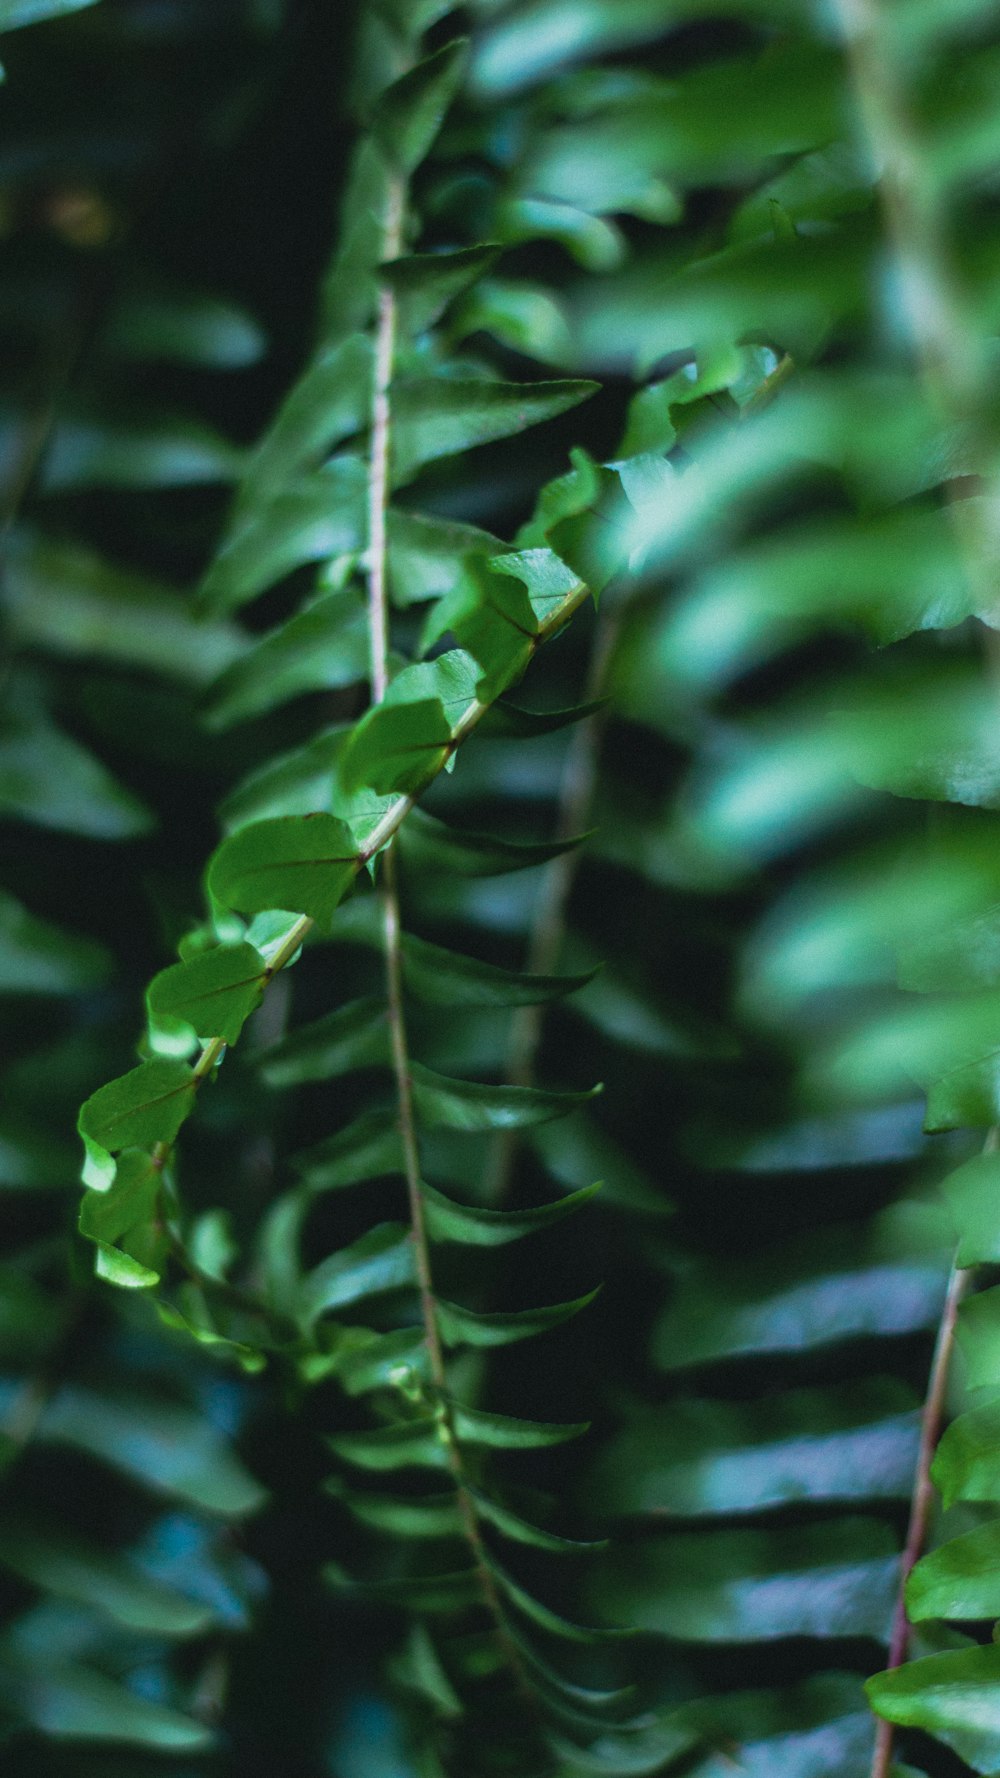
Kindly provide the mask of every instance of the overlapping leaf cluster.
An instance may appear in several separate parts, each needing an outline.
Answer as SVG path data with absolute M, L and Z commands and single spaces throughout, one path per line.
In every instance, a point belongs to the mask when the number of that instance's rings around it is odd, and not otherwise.
M 658 776 L 627 804 L 625 755 L 607 747 L 599 850 L 671 928 L 692 932 L 691 891 L 714 894 L 715 920 L 756 926 L 741 956 L 706 934 L 702 971 L 734 978 L 733 1062 L 688 1064 L 689 1100 L 678 1125 L 680 1232 L 654 1259 L 665 1283 L 649 1341 L 652 1374 L 595 1467 L 591 1499 L 619 1509 L 627 1541 L 596 1583 L 599 1607 L 650 1632 L 649 1664 L 661 1687 L 725 1694 L 667 1717 L 702 1734 L 709 1748 L 677 1770 L 889 1771 L 886 1741 L 876 1751 L 860 1680 L 892 1646 L 901 1549 L 917 1466 L 920 1411 L 957 1220 L 960 1243 L 948 1301 L 969 1285 L 961 1269 L 994 1262 L 996 1158 L 969 1149 L 994 1124 L 995 694 L 989 667 L 996 614 L 987 515 L 995 484 L 993 103 L 977 83 L 995 55 L 988 9 L 844 7 L 833 23 L 762 7 L 743 20 L 749 39 L 711 52 L 659 96 L 653 119 L 691 217 L 720 182 L 728 198 L 675 254 L 646 249 L 647 304 L 636 300 L 641 268 L 578 307 L 588 370 L 605 363 L 598 326 L 653 375 L 632 403 L 623 448 L 647 447 L 648 507 L 627 535 L 642 559 L 611 675 L 616 709 L 667 744 Z M 992 1569 L 996 1497 L 993 1308 L 987 1273 L 958 1310 L 959 1363 L 972 1393 L 942 1441 L 933 1470 L 948 1509 L 906 1587 L 915 1660 L 871 1681 L 869 1700 L 894 1723 L 931 1733 L 979 1772 L 997 1768 Z M 748 1644 L 772 1690 L 745 1689 Z M 940 1756 L 916 1738 L 908 1757 L 930 1772 Z M 737 90 L 750 97 L 726 132 L 721 116 Z M 929 1182 L 960 1162 L 939 1204 Z M 678 748 L 692 756 L 675 801 Z
M 552 1761 L 544 1725 L 561 1720 L 567 1751 L 597 1734 L 617 1695 L 563 1676 L 548 1656 L 548 1642 L 590 1643 L 595 1635 L 541 1600 L 519 1576 L 518 1547 L 555 1554 L 578 1547 L 537 1520 L 537 1505 L 500 1495 L 483 1466 L 484 1453 L 541 1450 L 577 1436 L 585 1426 L 495 1412 L 471 1400 L 462 1359 L 554 1329 L 591 1301 L 593 1290 L 564 1301 L 490 1311 L 439 1290 L 440 1250 L 501 1247 L 553 1225 L 590 1198 L 594 1187 L 511 1210 L 476 1192 L 483 1138 L 557 1119 L 590 1095 L 458 1077 L 410 1056 L 406 1029 L 423 1008 L 463 1020 L 466 1038 L 513 1007 L 543 1004 L 579 986 L 578 978 L 513 970 L 398 931 L 397 833 L 404 881 L 506 877 L 565 852 L 569 843 L 493 838 L 414 808 L 480 723 L 524 740 L 565 730 L 580 712 L 529 713 L 501 701 L 546 641 L 602 586 L 609 570 L 587 552 L 588 510 L 605 487 L 626 507 L 619 479 L 581 454 L 573 470 L 547 487 L 512 550 L 485 531 L 396 500 L 433 464 L 560 414 L 595 390 L 587 381 L 542 378 L 513 382 L 438 326 L 500 250 L 494 245 L 411 254 L 411 188 L 435 139 L 467 58 L 462 40 L 422 53 L 423 28 L 451 9 L 364 13 L 367 130 L 352 165 L 314 354 L 249 459 L 200 599 L 213 619 L 265 596 L 296 570 L 318 563 L 313 589 L 209 687 L 205 720 L 217 730 L 258 718 L 311 690 L 340 693 L 358 715 L 312 734 L 304 746 L 258 765 L 227 799 L 228 834 L 209 860 L 204 881 L 211 916 L 180 940 L 180 957 L 149 984 L 143 1060 L 88 1098 L 78 1121 L 86 1152 L 80 1231 L 95 1243 L 97 1276 L 128 1290 L 151 1291 L 160 1321 L 256 1372 L 271 1358 L 306 1383 L 360 1404 L 367 1423 L 329 1439 L 342 1466 L 329 1486 L 355 1522 L 394 1541 L 373 1552 L 370 1580 L 329 1566 L 330 1579 L 445 1624 L 444 1644 L 416 1629 L 399 1675 L 424 1720 L 425 1769 L 506 1770 L 511 1758 Z M 266 1087 L 288 1090 L 319 1082 L 356 1108 L 295 1161 L 300 1183 L 277 1194 L 257 1228 L 236 1227 L 223 1206 L 192 1214 L 184 1200 L 182 1126 L 274 979 L 305 952 L 304 969 L 330 938 L 335 983 L 340 943 L 384 951 L 384 980 L 353 1000 L 335 988 L 333 1007 L 263 1047 L 253 1064 Z M 329 1195 L 375 1182 L 397 1211 L 347 1242 L 318 1235 Z M 413 659 L 391 648 L 380 603 L 386 585 L 403 617 L 398 629 Z M 518 1734 L 494 1745 L 495 1724 L 514 1708 L 524 1713 Z M 482 312 L 455 327 L 480 331 Z
M 196 1372 L 177 1373 L 168 1355 L 108 1320 L 71 1253 L 72 1101 L 89 1088 L 95 1058 L 114 1059 L 119 1011 L 110 992 L 119 914 L 98 911 L 123 849 L 134 857 L 155 819 L 141 794 L 108 767 L 106 740 L 76 687 L 81 661 L 90 663 L 92 695 L 134 707 L 153 697 L 192 703 L 201 685 L 247 648 L 229 623 L 199 624 L 167 581 L 100 544 L 99 506 L 109 490 L 164 489 L 228 479 L 241 455 L 208 425 L 124 395 L 166 361 L 221 372 L 252 363 L 263 349 L 259 329 L 233 304 L 166 286 L 133 255 L 110 275 L 134 192 L 114 150 L 95 160 L 80 107 L 62 103 L 59 130 L 31 114 L 51 53 L 62 40 L 32 30 L 3 41 L 9 84 L 5 90 L 3 347 L 4 707 L 0 727 L 0 812 L 4 825 L 0 942 L 4 1084 L 0 1124 L 0 1183 L 4 1196 L 3 1260 L 0 1269 L 0 1572 L 0 1720 L 8 1757 L 31 1766 L 42 1746 L 136 1745 L 182 1756 L 212 1745 L 219 1663 L 260 1596 L 263 1574 L 238 1546 L 239 1527 L 266 1498 L 231 1444 L 240 1404 L 230 1391 L 212 1405 Z M 113 42 L 126 80 L 142 79 L 143 30 L 111 31 L 90 11 L 63 49 L 67 91 L 85 92 Z M 0 7 L 0 29 L 34 25 L 83 8 L 50 0 Z M 129 136 L 130 151 L 148 171 L 163 144 L 163 102 Z

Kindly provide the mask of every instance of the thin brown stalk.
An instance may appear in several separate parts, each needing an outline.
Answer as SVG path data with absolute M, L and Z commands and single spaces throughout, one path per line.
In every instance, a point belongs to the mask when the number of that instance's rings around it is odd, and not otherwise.
M 942 1427 L 959 1306 L 970 1284 L 971 1272 L 952 1263 L 930 1371 L 928 1386 L 921 1418 L 920 1437 L 907 1533 L 900 1564 L 900 1573 L 886 1665 L 890 1671 L 902 1666 L 908 1657 L 911 1630 L 905 1605 L 905 1587 L 910 1574 L 925 1548 L 935 1496 L 930 1470 Z M 870 1778 L 889 1778 L 894 1740 L 894 1724 L 879 1718 Z
M 433 1391 L 446 1414 L 447 1369 L 438 1325 L 423 1194 L 404 1005 L 402 939 L 395 845 L 391 837 L 382 854 L 379 890 L 391 1055 L 422 1325 Z M 396 297 L 390 285 L 380 290 L 376 331 L 368 511 L 369 539 L 367 574 L 371 689 L 373 704 L 383 701 L 388 684 L 387 516 L 390 487 L 391 427 L 391 387 L 397 323 Z M 508 1631 L 503 1607 L 489 1561 L 474 1498 L 467 1481 L 460 1448 L 446 1419 L 441 1427 L 463 1530 L 471 1554 L 481 1595 L 519 1689 L 530 1699 L 531 1685 L 521 1655 Z M 384 260 L 396 259 L 402 248 L 406 200 L 405 181 L 400 176 L 389 181 L 381 252 Z

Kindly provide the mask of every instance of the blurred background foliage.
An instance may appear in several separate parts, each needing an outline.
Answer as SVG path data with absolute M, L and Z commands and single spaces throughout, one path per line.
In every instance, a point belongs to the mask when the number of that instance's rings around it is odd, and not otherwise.
M 0 456 L 3 468 L 3 710 L 0 719 L 0 1189 L 0 1732 L 11 1771 L 29 1777 L 332 1778 L 839 1777 L 1000 1772 L 998 1234 L 1000 875 L 996 854 L 998 31 L 989 0 L 149 0 L 0 0 Z M 260 818 L 327 809 L 345 731 L 365 710 L 354 498 L 365 479 L 364 426 L 321 368 L 345 337 L 366 366 L 378 252 L 364 234 L 373 162 L 353 158 L 400 47 L 422 33 L 425 53 L 470 38 L 439 135 L 412 170 L 410 253 L 490 248 L 429 296 L 427 270 L 397 274 L 406 376 L 457 389 L 543 384 L 512 418 L 403 412 L 409 462 L 389 544 L 396 666 L 455 633 L 488 550 L 552 546 L 581 578 L 607 583 L 440 778 L 400 838 L 413 1045 L 423 1071 L 426 1168 L 481 1215 L 439 1255 L 443 1295 L 466 1305 L 454 1380 L 470 1443 L 518 1443 L 494 1416 L 592 1425 L 578 1443 L 502 1455 L 508 1507 L 612 1547 L 586 1556 L 496 1544 L 531 1676 L 527 1701 L 496 1668 L 490 1627 L 412 1521 L 427 1499 L 409 1478 L 391 1507 L 350 1468 L 393 1389 L 338 1331 L 344 1266 L 391 1265 L 399 1195 L 384 1085 L 372 897 L 353 896 L 255 1016 L 184 1139 L 166 1263 L 161 1206 L 109 1223 L 90 1191 L 79 1236 L 78 1105 L 178 1035 L 162 999 L 143 1035 L 143 989 L 185 949 L 245 939 L 202 887 L 212 847 Z M 879 1752 L 864 1679 L 887 1666 L 934 1342 L 958 1309 L 928 1546 L 907 1590 L 914 1658 L 869 1694 L 900 1734 Z M 511 1129 L 517 1098 L 441 1097 L 440 1076 L 603 1093 L 567 1118 Z M 493 1357 L 468 1315 L 572 1302 L 604 1284 L 582 1315 Z M 512 1009 L 491 976 L 448 960 L 446 947 L 505 970 L 585 978 L 574 994 Z M 413 1326 L 405 1276 L 383 1273 L 366 1328 L 397 1343 Z M 314 1313 L 292 1348 L 273 1335 L 273 1304 L 311 1287 Z M 159 1267 L 164 1290 L 115 1292 L 92 1272 L 95 1239 L 111 1280 Z M 555 1227 L 541 1208 L 601 1178 L 602 1191 Z M 627 1640 L 589 1638 L 575 1620 L 633 1630 Z M 375 111 L 375 161 L 399 136 Z M 599 701 L 581 724 L 545 719 Z

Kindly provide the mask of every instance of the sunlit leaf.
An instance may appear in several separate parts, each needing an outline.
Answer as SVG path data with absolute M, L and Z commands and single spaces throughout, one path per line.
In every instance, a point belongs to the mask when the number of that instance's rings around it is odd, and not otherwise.
M 880 1715 L 901 1726 L 921 1728 L 937 1737 L 980 1772 L 993 1772 L 1000 1761 L 1000 1717 L 997 1709 L 1000 1693 L 1000 1647 L 990 1646 L 932 1655 L 871 1678 L 866 1687 L 872 1705 Z
M 245 914 L 279 908 L 310 917 L 325 926 L 357 872 L 356 847 L 348 827 L 328 814 L 318 813 L 255 822 L 231 835 L 217 850 L 209 866 L 209 887 L 222 903 Z
M 943 1496 L 945 1506 L 950 1508 L 957 1500 L 1000 1501 L 1000 1405 L 989 1404 L 961 1413 L 945 1431 L 935 1454 L 932 1467 L 932 1477 Z
M 79 1130 L 84 1137 L 111 1154 L 126 1148 L 147 1148 L 161 1141 L 170 1143 L 191 1111 L 197 1084 L 192 1070 L 182 1060 L 154 1057 L 118 1079 L 99 1089 L 87 1100 L 80 1113 Z
M 265 960 L 251 944 L 242 944 L 206 952 L 165 969 L 155 976 L 147 992 L 147 1002 L 152 1026 L 167 1033 L 186 1030 L 203 1040 L 218 1036 L 231 1044 L 236 1042 L 246 1020 L 260 1003 L 267 980 Z
M 960 1620 L 994 1618 L 1000 1613 L 997 1557 L 1000 1552 L 1000 1525 L 995 1523 L 981 1526 L 949 1541 L 920 1560 L 911 1573 L 905 1590 L 908 1614 L 915 1620 L 938 1617 Z

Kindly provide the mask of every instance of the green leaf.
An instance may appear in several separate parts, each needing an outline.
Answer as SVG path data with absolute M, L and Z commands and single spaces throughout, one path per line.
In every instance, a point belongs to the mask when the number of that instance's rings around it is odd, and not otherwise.
M 819 1778 L 822 1773 L 867 1773 L 872 1759 L 875 1726 L 858 1678 L 854 1675 L 829 1671 L 788 1690 L 734 1691 L 716 1694 L 683 1706 L 669 1714 L 693 1729 L 706 1752 L 692 1768 L 692 1778 L 723 1778 L 727 1760 L 735 1749 L 748 1778 L 770 1778 L 779 1772 L 783 1778 Z M 904 1768 L 892 1767 L 891 1778 L 905 1778 Z
M 736 1530 L 648 1537 L 605 1558 L 594 1589 L 599 1606 L 613 1618 L 651 1632 L 692 1642 L 749 1644 L 793 1636 L 887 1639 L 898 1573 L 895 1537 L 888 1527 L 872 1519 L 843 1518 L 774 1531 Z
M 900 1207 L 860 1241 L 857 1231 L 826 1230 L 821 1236 L 808 1236 L 757 1259 L 726 1258 L 693 1270 L 680 1283 L 653 1336 L 653 1359 L 666 1370 L 759 1352 L 800 1351 L 842 1339 L 901 1333 L 936 1324 L 943 1300 L 947 1270 L 946 1251 L 935 1244 L 943 1233 L 932 1218 L 917 1215 L 910 1226 Z
M 115 780 L 97 758 L 73 740 L 45 722 L 28 723 L 14 717 L 0 724 L 0 814 L 45 827 L 105 840 L 127 839 L 148 831 L 153 819 L 139 800 Z
M 412 859 L 414 866 L 436 867 L 442 872 L 472 877 L 497 875 L 530 868 L 547 862 L 579 846 L 582 838 L 548 842 L 515 842 L 449 826 L 420 809 L 414 809 L 399 834 L 405 854 Z
M 419 63 L 385 89 L 380 96 L 372 120 L 373 133 L 388 160 L 403 173 L 411 173 L 423 161 L 435 139 L 463 76 L 468 44 L 466 39 L 456 39 Z
M 298 1314 L 304 1327 L 309 1328 L 324 1314 L 384 1293 L 410 1287 L 416 1283 L 416 1269 L 413 1243 L 407 1226 L 393 1223 L 381 1223 L 357 1240 L 320 1263 L 302 1280 Z
M 571 1318 L 589 1305 L 599 1292 L 595 1289 L 573 1300 L 533 1310 L 480 1314 L 441 1299 L 436 1299 L 435 1312 L 441 1336 L 448 1346 L 494 1347 L 506 1345 L 544 1332 Z
M 245 1022 L 261 1002 L 268 977 L 265 959 L 252 945 L 245 943 L 204 952 L 167 968 L 154 977 L 147 991 L 147 1003 L 152 1030 L 166 1035 L 189 1034 L 204 1042 L 217 1036 L 229 1044 L 236 1043 Z
M 343 724 L 321 731 L 309 742 L 276 757 L 250 772 L 222 801 L 220 812 L 225 828 L 230 832 L 257 820 L 292 814 L 305 815 L 317 812 L 333 813 L 334 774 L 348 731 Z
M 406 334 L 414 335 L 431 326 L 450 303 L 467 290 L 494 263 L 503 249 L 499 244 L 488 243 L 452 251 L 418 254 L 386 262 L 379 268 L 380 276 L 392 289 L 396 298 L 401 329 Z
M 585 720 L 607 709 L 608 702 L 605 698 L 563 709 L 548 711 L 534 711 L 523 709 L 504 700 L 498 700 L 477 728 L 481 738 L 527 739 L 551 733 Z
M 609 1629 L 584 1626 L 567 1619 L 542 1603 L 511 1577 L 495 1560 L 490 1558 L 490 1569 L 503 1594 L 523 1615 L 553 1636 L 566 1640 L 592 1646 L 614 1638 L 622 1633 Z
M 0 890 L 0 994 L 58 995 L 73 994 L 92 988 L 107 979 L 111 961 L 104 948 L 90 940 L 67 933 L 58 927 L 32 914 L 12 896 Z
M 66 1444 L 129 1476 L 146 1490 L 184 1502 L 200 1510 L 235 1519 L 260 1510 L 267 1495 L 242 1464 L 222 1433 L 200 1412 L 164 1398 L 153 1390 L 123 1395 L 63 1386 L 47 1404 L 34 1435 L 44 1443 Z
M 603 1512 L 672 1514 L 683 1518 L 719 1514 L 744 1514 L 802 1502 L 909 1498 L 919 1439 L 919 1411 L 909 1391 L 894 1382 L 863 1379 L 849 1385 L 772 1394 L 748 1404 L 681 1396 L 666 1406 L 633 1413 L 600 1453 L 590 1485 L 590 1498 Z
M 912 1619 L 940 1618 L 965 1620 L 995 1618 L 1000 1614 L 1000 1523 L 993 1522 L 952 1539 L 917 1562 L 908 1579 L 906 1589 L 907 1612 Z
M 991 1403 L 960 1414 L 946 1430 L 939 1443 L 932 1465 L 932 1478 L 942 1494 L 945 1507 L 950 1508 L 957 1501 L 1000 1501 L 1000 1405 Z
M 195 621 L 182 594 L 75 545 L 19 529 L 10 539 L 2 602 L 12 641 L 69 657 L 89 656 L 130 664 L 185 683 L 204 684 L 245 652 L 249 642 L 233 624 Z
M 557 1223 L 589 1202 L 602 1187 L 597 1183 L 535 1208 L 519 1210 L 498 1211 L 474 1205 L 459 1204 L 426 1184 L 422 1188 L 426 1222 L 432 1240 L 478 1246 L 504 1245 Z
M 193 1106 L 197 1083 L 193 1071 L 182 1060 L 154 1057 L 98 1090 L 88 1099 L 80 1111 L 78 1127 L 85 1140 L 112 1154 L 126 1148 L 148 1148 L 159 1142 L 171 1143 Z
M 46 493 L 109 488 L 170 488 L 235 480 L 243 468 L 245 452 L 203 424 L 182 418 L 151 419 L 140 413 L 111 422 L 98 413 L 92 416 L 84 412 L 58 421 L 41 470 L 41 488 Z
M 114 310 L 101 338 L 102 349 L 132 360 L 174 363 L 217 369 L 240 369 L 259 362 L 266 349 L 266 337 L 254 319 L 240 307 L 215 296 L 154 288 L 142 288 L 127 292 Z
M 113 1245 L 138 1225 L 148 1225 L 156 1218 L 163 1176 L 149 1154 L 137 1148 L 128 1148 L 118 1158 L 112 1183 L 106 1190 L 87 1190 L 82 1200 L 79 1217 L 79 1230 L 85 1237 L 105 1245 Z
M 407 935 L 403 939 L 404 980 L 407 990 L 425 1005 L 498 1008 L 514 1006 L 548 1004 L 580 988 L 593 978 L 594 971 L 578 976 L 521 975 Z
M 349 1578 L 337 1564 L 325 1564 L 323 1571 L 324 1580 L 339 1590 L 347 1590 L 382 1604 L 398 1604 L 416 1612 L 451 1613 L 479 1603 L 482 1597 L 482 1580 L 477 1568 L 468 1568 L 427 1575 L 412 1575 L 396 1579 L 358 1580 Z
M 234 1337 L 230 1331 L 224 1331 L 235 1318 L 228 1316 L 223 1305 L 220 1316 L 209 1300 L 204 1287 L 190 1282 L 181 1286 L 178 1295 L 179 1305 L 161 1300 L 156 1303 L 157 1316 L 165 1326 L 185 1336 L 217 1357 L 235 1364 L 247 1374 L 257 1374 L 267 1366 L 267 1352 L 261 1342 L 266 1340 L 268 1347 L 274 1343 L 262 1318 L 253 1321 L 244 1316 L 238 1325 L 249 1337 Z
M 336 1336 L 332 1357 L 332 1370 L 348 1395 L 359 1396 L 377 1389 L 392 1388 L 405 1392 L 429 1380 L 429 1357 L 424 1330 L 422 1325 L 395 1329 L 388 1333 L 376 1333 L 366 1328 L 330 1329 Z
M 393 1424 L 370 1432 L 346 1433 L 329 1438 L 327 1442 L 334 1454 L 362 1469 L 381 1472 L 414 1467 L 448 1471 L 450 1467 L 448 1447 L 436 1421 L 424 1419 L 418 1421 Z
M 392 1659 L 389 1669 L 393 1683 L 404 1693 L 409 1693 L 430 1704 L 437 1715 L 447 1720 L 457 1720 L 464 1714 L 463 1705 L 445 1670 L 426 1626 L 416 1622 L 411 1630 L 405 1651 Z
M 997 1365 L 1000 1360 L 1000 1284 L 968 1298 L 960 1307 L 957 1326 L 957 1337 L 967 1366 L 967 1385 L 971 1388 L 990 1385 L 996 1382 Z
M 400 1132 L 394 1113 L 386 1110 L 375 1110 L 362 1114 L 334 1136 L 295 1157 L 294 1165 L 309 1189 L 316 1192 L 347 1187 L 389 1174 L 402 1173 L 404 1165 Z
M 845 747 L 849 767 L 864 784 L 898 795 L 991 808 L 1000 805 L 1000 758 L 992 719 L 993 713 L 988 691 L 967 672 L 940 672 L 933 680 L 916 676 L 866 700 L 858 709 L 838 713 L 834 732 Z
M 910 1662 L 893 1671 L 877 1674 L 865 1683 L 869 1699 L 879 1715 L 900 1726 L 918 1728 L 936 1737 L 977 1771 L 991 1774 L 1000 1767 L 1000 1648 L 994 1645 L 938 1654 Z
M 410 1498 L 401 1498 L 349 1491 L 338 1480 L 327 1483 L 327 1491 L 343 1502 L 354 1518 L 368 1527 L 392 1537 L 417 1539 L 462 1537 L 463 1524 L 454 1493 Z
M 206 610 L 216 612 L 241 607 L 302 564 L 360 552 L 366 542 L 367 466 L 358 458 L 345 454 L 297 482 L 249 514 L 226 541 L 210 567 L 201 588 L 201 602 Z
M 558 1737 L 553 1742 L 562 1759 L 558 1778 L 645 1778 L 663 1772 L 683 1755 L 697 1750 L 700 1737 L 682 1722 L 674 1719 L 676 1713 L 664 1711 L 662 1720 L 644 1719 L 639 1727 L 612 1730 L 601 1734 L 585 1748 Z
M 264 638 L 230 667 L 212 687 L 204 718 L 209 728 L 218 730 L 263 714 L 307 692 L 339 690 L 365 679 L 369 667 L 367 629 L 364 610 L 353 591 L 324 594 Z
M 628 563 L 634 526 L 634 513 L 620 476 L 611 470 L 599 468 L 600 492 L 594 503 L 581 513 L 564 518 L 547 533 L 552 547 L 576 575 L 588 585 L 596 599 L 608 584 Z
M 379 794 L 416 794 L 445 764 L 465 721 L 477 711 L 476 688 L 479 672 L 476 662 L 461 650 L 450 650 L 433 660 L 406 667 L 392 681 L 383 701 L 368 712 L 355 727 L 339 760 L 339 780 L 349 795 L 367 787 Z
M 955 1262 L 961 1267 L 1000 1263 L 1000 1231 L 998 1227 L 997 1210 L 1000 1199 L 1000 1156 L 990 1152 L 975 1157 L 944 1180 L 941 1188 L 960 1233 Z
M 581 1092 L 557 1092 L 525 1087 L 487 1085 L 444 1077 L 414 1062 L 410 1069 L 414 1104 L 419 1119 L 430 1127 L 477 1133 L 495 1130 L 523 1128 L 567 1114 L 593 1097 L 599 1088 Z
M 417 795 L 447 762 L 452 746 L 452 724 L 439 698 L 426 698 L 404 703 L 383 703 L 371 709 L 355 728 L 339 762 L 341 781 L 348 792 L 369 787 L 380 795 Z
M 555 1423 L 527 1420 L 471 1408 L 452 1400 L 449 1404 L 449 1417 L 456 1438 L 462 1443 L 501 1449 L 540 1449 L 574 1440 L 589 1431 L 589 1423 Z
M 95 1260 L 95 1274 L 106 1282 L 118 1288 L 129 1289 L 151 1289 L 160 1282 L 160 1274 L 121 1249 L 98 1242 Z
M 612 221 L 572 204 L 554 201 L 549 198 L 520 197 L 507 200 L 499 210 L 499 231 L 506 242 L 515 243 L 543 238 L 555 240 L 585 269 L 592 272 L 609 272 L 622 265 L 627 253 L 627 244 L 622 232 Z
M 491 334 L 500 344 L 553 367 L 572 366 L 574 355 L 572 333 L 563 305 L 550 294 L 533 283 L 497 278 L 485 278 L 462 304 L 452 324 L 460 337 L 482 331 Z M 605 238 L 610 234 L 618 246 L 622 238 L 617 231 L 605 226 Z
M 603 52 L 617 50 L 659 36 L 664 27 L 663 0 L 631 0 L 627 8 L 599 0 L 592 0 L 582 9 L 576 0 L 532 0 L 514 16 L 503 11 L 494 19 L 488 18 L 478 39 L 471 74 L 472 89 L 480 98 L 497 100 L 566 70 L 568 65 L 587 59 L 596 60 Z
M 552 1553 L 578 1553 L 592 1551 L 607 1547 L 607 1541 L 585 1542 L 558 1536 L 529 1522 L 479 1489 L 469 1488 L 475 1503 L 478 1517 L 515 1542 L 542 1549 Z
M 381 997 L 369 997 L 352 1002 L 295 1031 L 280 1043 L 261 1053 L 257 1068 L 268 1085 L 279 1088 L 311 1081 L 332 1079 L 359 1068 L 387 1063 L 391 1056 L 385 1001 Z
M 349 828 L 329 814 L 280 817 L 250 824 L 225 839 L 212 857 L 207 875 L 210 892 L 224 905 L 242 913 L 256 913 L 278 908 L 312 918 L 320 927 L 328 927 L 333 912 L 358 871 L 357 849 Z
M 371 343 L 363 335 L 355 334 L 320 352 L 295 383 L 253 454 L 239 491 L 237 514 L 250 513 L 298 479 L 302 473 L 353 433 L 363 430 L 368 425 L 373 375 Z
M 467 597 L 475 597 L 475 586 L 467 574 L 467 563 L 477 560 L 484 560 L 501 548 L 500 540 L 477 527 L 436 516 L 432 517 L 391 507 L 387 516 L 388 573 L 391 596 L 397 606 L 403 607 L 453 594 L 457 586 Z
M 58 1742 L 65 1739 L 130 1745 L 180 1753 L 195 1752 L 212 1746 L 215 1738 L 212 1730 L 162 1703 L 154 1702 L 96 1671 L 55 1661 L 41 1665 L 33 1663 L 21 1671 L 4 1657 L 10 1697 L 33 1727 Z
M 573 379 L 510 384 L 502 381 L 415 377 L 397 382 L 392 390 L 393 416 L 392 442 L 394 481 L 397 486 L 411 480 L 423 466 L 440 458 L 521 432 L 572 408 L 596 393 L 598 384 Z
M 540 1653 L 535 1641 L 517 1622 L 511 1621 L 507 1623 L 507 1631 L 523 1657 L 534 1681 L 539 1682 L 550 1699 L 567 1706 L 600 1711 L 626 1702 L 634 1696 L 634 1688 L 630 1686 L 611 1689 L 599 1689 L 570 1681 Z M 608 1633 L 614 1640 L 614 1633 L 596 1632 L 603 1638 Z M 592 1734 L 594 1725 L 592 1717 L 588 1728 Z
M 7 31 L 51 19 L 80 10 L 96 3 L 96 0 L 0 0 L 0 31 Z
M 16 1521 L 0 1522 L 0 1564 L 33 1586 L 92 1607 L 130 1629 L 151 1635 L 194 1636 L 207 1628 L 213 1617 L 212 1609 L 152 1579 L 118 1553 L 87 1545 L 68 1535 L 59 1525 Z

